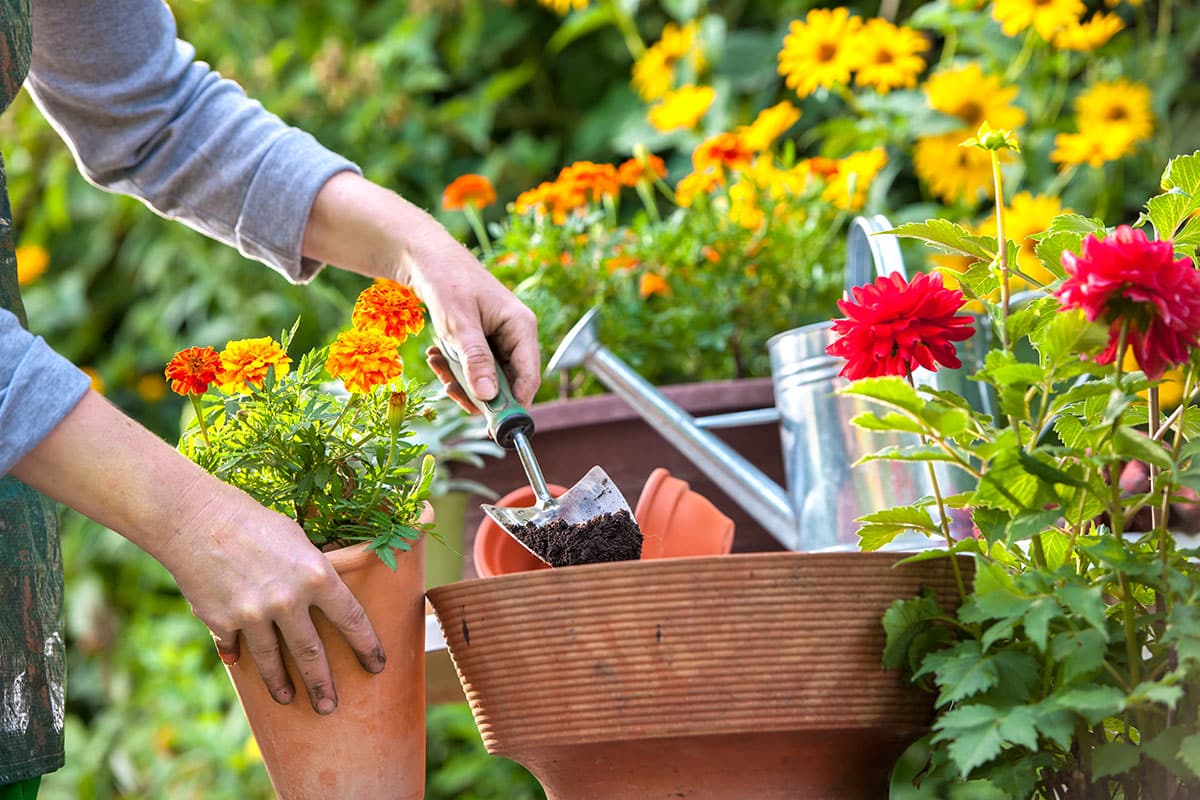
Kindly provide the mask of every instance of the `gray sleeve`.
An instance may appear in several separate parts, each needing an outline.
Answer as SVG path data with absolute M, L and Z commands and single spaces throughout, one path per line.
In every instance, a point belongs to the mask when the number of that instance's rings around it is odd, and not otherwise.
M 321 146 L 310 134 L 286 125 L 244 94 L 240 87 L 196 60 L 193 47 L 177 38 L 174 20 L 163 0 L 41 0 L 33 4 L 33 57 L 27 86 L 37 104 L 66 142 L 87 179 L 106 190 L 134 195 L 163 216 L 178 219 L 209 236 L 232 245 L 245 255 L 266 263 L 297 283 L 310 280 L 322 265 L 300 256 L 301 241 L 313 200 L 323 184 L 335 173 L 359 168 Z
M 11 312 L 0 308 L 0 475 L 6 474 L 24 455 L 43 439 L 82 398 L 90 388 L 90 379 L 80 370 L 50 348 L 43 339 L 25 330 Z

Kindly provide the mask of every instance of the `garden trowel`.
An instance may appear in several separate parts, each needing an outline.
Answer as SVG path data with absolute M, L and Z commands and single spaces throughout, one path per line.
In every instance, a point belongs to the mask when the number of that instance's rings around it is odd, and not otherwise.
M 456 350 L 443 340 L 438 339 L 438 346 L 457 380 L 470 400 L 485 416 L 489 433 L 498 444 L 517 453 L 536 498 L 535 506 L 525 508 L 513 508 L 481 504 L 482 510 L 515 540 L 540 560 L 553 566 L 561 566 L 529 546 L 517 532 L 527 533 L 534 529 L 548 529 L 560 522 L 569 526 L 585 528 L 607 515 L 625 514 L 630 521 L 634 515 L 615 483 L 601 467 L 595 465 L 574 485 L 558 497 L 552 497 L 530 442 L 534 429 L 533 418 L 515 400 L 506 377 L 499 364 L 495 364 L 499 391 L 494 399 L 484 402 L 473 395 L 465 376 L 465 370 Z

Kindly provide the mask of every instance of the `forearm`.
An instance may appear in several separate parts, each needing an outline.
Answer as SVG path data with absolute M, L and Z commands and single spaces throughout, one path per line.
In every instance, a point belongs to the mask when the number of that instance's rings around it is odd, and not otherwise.
M 200 509 L 216 495 L 237 491 L 215 479 L 93 391 L 88 393 L 60 423 L 13 467 L 12 474 L 30 486 L 123 535 L 161 561 L 174 567 L 177 538 L 189 530 L 200 515 Z

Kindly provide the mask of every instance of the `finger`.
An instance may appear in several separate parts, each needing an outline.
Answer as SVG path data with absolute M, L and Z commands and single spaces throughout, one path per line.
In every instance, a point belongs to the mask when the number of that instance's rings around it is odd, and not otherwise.
M 361 666 L 370 673 L 380 673 L 386 665 L 386 656 L 382 644 L 362 606 L 345 585 L 339 582 L 337 586 L 327 591 L 317 604 L 320 611 L 341 634 L 354 652 Z
M 242 635 L 264 683 L 274 700 L 283 705 L 290 704 L 295 696 L 295 689 L 283 661 L 278 632 L 273 625 L 268 624 L 260 628 L 242 630 Z
M 282 638 L 292 656 L 313 708 L 318 714 L 327 715 L 336 710 L 338 700 L 324 645 L 308 613 L 302 613 L 280 624 Z
M 497 331 L 494 338 L 499 358 L 507 364 L 513 393 L 519 403 L 526 406 L 532 403 L 540 384 L 541 357 L 538 342 L 536 317 L 522 305 L 520 311 L 510 316 Z
M 472 402 L 454 376 L 440 350 L 435 347 L 431 347 L 426 350 L 426 359 L 438 379 L 443 384 L 446 395 L 469 413 L 479 413 L 480 409 Z
M 211 632 L 220 658 L 226 666 L 233 666 L 240 660 L 240 642 L 237 631 L 230 633 L 220 633 L 214 630 L 209 632 Z
M 454 344 L 458 349 L 470 390 L 480 401 L 487 401 L 496 397 L 498 390 L 496 371 L 496 359 L 481 330 L 477 329 L 469 331 L 459 331 Z

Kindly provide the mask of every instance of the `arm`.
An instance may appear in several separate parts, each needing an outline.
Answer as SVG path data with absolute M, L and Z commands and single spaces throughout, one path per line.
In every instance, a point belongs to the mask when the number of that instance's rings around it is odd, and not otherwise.
M 430 309 L 434 327 L 461 350 L 475 393 L 486 400 L 494 395 L 494 369 L 485 337 L 490 337 L 501 361 L 507 364 L 517 399 L 530 403 L 540 380 L 535 321 L 531 313 L 431 216 L 391 192 L 360 178 L 354 165 L 322 148 L 311 136 L 280 121 L 195 58 L 191 45 L 177 41 L 173 17 L 162 0 L 66 0 L 34 4 L 34 53 L 28 86 L 36 102 L 69 144 L 83 173 L 98 186 L 138 196 L 160 213 L 178 219 L 265 262 L 296 282 L 312 279 L 324 261 L 372 277 L 387 277 L 414 285 Z M 430 360 L 444 382 L 454 382 L 435 352 Z
M 295 693 L 281 658 L 281 646 L 287 646 L 295 658 L 315 711 L 327 714 L 336 709 L 337 697 L 324 650 L 308 611 L 314 605 L 342 632 L 367 671 L 380 672 L 386 657 L 363 609 L 295 522 L 256 503 L 251 497 L 209 475 L 94 392 L 88 392 L 47 436 L 20 458 L 10 472 L 28 485 L 121 533 L 160 561 L 172 573 L 197 616 L 211 629 L 223 660 L 231 664 L 239 658 L 237 634 L 240 630 L 271 694 L 279 703 L 290 703 Z

